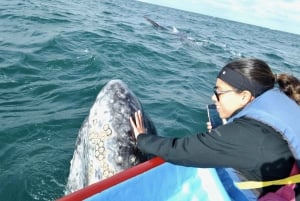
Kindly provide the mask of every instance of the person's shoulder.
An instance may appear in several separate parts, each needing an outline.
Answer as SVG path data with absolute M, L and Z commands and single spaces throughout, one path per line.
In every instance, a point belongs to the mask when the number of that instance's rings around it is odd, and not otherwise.
M 270 126 L 260 121 L 249 117 L 243 116 L 244 117 L 240 117 L 235 119 L 230 123 L 229 124 L 245 127 L 270 127 Z
M 252 136 L 252 137 L 256 135 L 261 135 L 261 132 L 277 133 L 278 132 L 268 125 L 264 123 L 254 119 L 246 117 L 242 117 L 234 119 L 232 122 L 231 122 L 217 128 L 216 131 L 217 131 L 224 134 L 230 135 L 230 134 L 234 135 L 238 135 L 247 137 Z
M 282 140 L 282 136 L 281 135 L 276 129 L 265 123 L 258 120 L 247 117 L 243 117 L 235 119 L 233 122 L 232 122 L 227 125 L 233 130 L 236 130 L 240 132 L 242 135 L 249 135 L 252 137 L 258 137 L 261 139 L 271 140 L 273 139 L 277 141 L 278 140 Z

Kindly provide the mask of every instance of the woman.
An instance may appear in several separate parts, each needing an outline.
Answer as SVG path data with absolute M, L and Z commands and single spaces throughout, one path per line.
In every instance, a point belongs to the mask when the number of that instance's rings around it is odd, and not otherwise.
M 135 112 L 135 118 L 130 118 L 137 141 L 137 145 L 140 150 L 161 157 L 166 161 L 185 166 L 204 167 L 231 167 L 239 171 L 247 180 L 263 181 L 281 179 L 289 176 L 291 170 L 296 158 L 300 159 L 300 151 L 293 150 L 293 146 L 300 146 L 292 142 L 289 144 L 284 138 L 300 139 L 300 106 L 300 84 L 298 79 L 292 76 L 283 74 L 277 77 L 272 72 L 268 65 L 261 60 L 249 58 L 251 59 L 241 59 L 230 62 L 222 69 L 218 75 L 212 98 L 216 105 L 220 117 L 228 120 L 228 123 L 208 132 L 195 135 L 191 135 L 181 138 L 168 138 L 146 134 L 140 112 Z M 281 186 L 272 186 L 260 189 L 259 196 L 265 195 L 268 192 L 274 192 Z M 277 82 L 281 91 L 274 86 Z M 294 136 L 298 134 L 298 138 Z M 297 195 L 299 194 L 296 188 Z

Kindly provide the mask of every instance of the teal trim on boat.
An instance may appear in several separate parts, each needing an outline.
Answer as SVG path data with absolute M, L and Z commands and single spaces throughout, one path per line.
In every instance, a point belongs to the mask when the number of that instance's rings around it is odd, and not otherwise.
M 215 170 L 213 169 L 204 169 L 179 166 L 168 163 L 164 163 L 158 167 L 150 170 L 138 176 L 132 178 L 87 199 L 84 201 L 125 201 L 132 200 L 139 201 L 193 201 L 229 201 L 230 199 L 224 189 L 222 184 L 219 180 Z
M 85 188 L 57 200 L 60 201 L 74 201 L 78 200 L 93 201 L 126 201 L 130 200 L 139 201 L 248 201 L 253 199 L 248 199 L 248 196 L 235 187 L 230 171 L 222 168 L 218 169 L 210 168 L 197 168 L 180 166 L 165 162 L 160 158 L 157 157 L 152 159 L 97 183 L 90 185 Z

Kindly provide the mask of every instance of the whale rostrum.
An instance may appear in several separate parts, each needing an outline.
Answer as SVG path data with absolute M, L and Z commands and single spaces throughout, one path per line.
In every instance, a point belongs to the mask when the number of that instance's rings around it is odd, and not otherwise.
M 147 133 L 156 135 L 156 130 L 150 118 L 145 113 L 139 100 L 123 81 L 119 80 L 111 80 L 105 85 L 99 93 L 93 105 L 90 110 L 88 117 L 84 121 L 80 129 L 76 142 L 76 146 L 71 163 L 69 175 L 66 187 L 65 194 L 68 194 L 109 177 L 124 170 L 134 166 L 151 158 L 151 156 L 141 153 L 137 148 L 133 130 L 130 124 L 129 117 L 133 115 L 137 110 L 141 110 L 143 116 L 145 128 L 147 129 Z

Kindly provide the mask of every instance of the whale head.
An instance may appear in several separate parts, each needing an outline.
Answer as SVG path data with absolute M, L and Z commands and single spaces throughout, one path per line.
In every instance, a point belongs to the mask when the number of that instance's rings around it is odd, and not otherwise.
M 75 150 L 71 162 L 70 170 L 65 193 L 67 194 L 75 191 L 94 183 L 102 180 L 124 170 L 134 166 L 151 158 L 152 156 L 144 154 L 137 149 L 136 142 L 132 128 L 130 124 L 129 117 L 133 115 L 135 111 L 139 110 L 143 113 L 144 124 L 149 134 L 157 134 L 154 126 L 148 115 L 145 113 L 139 100 L 123 81 L 119 80 L 111 80 L 102 88 L 81 127 L 77 138 Z

